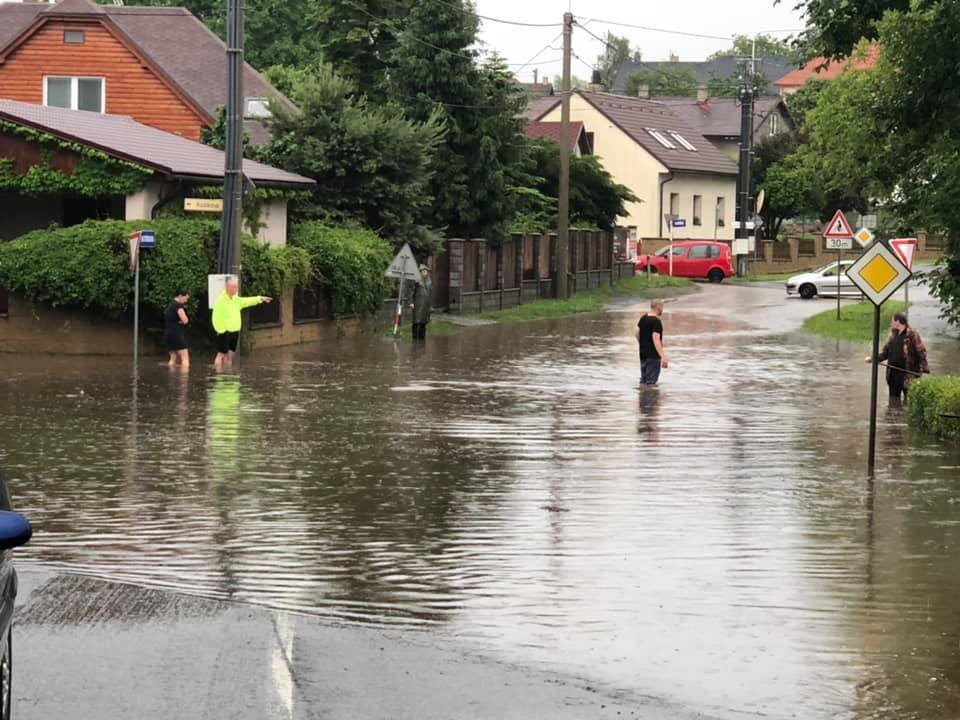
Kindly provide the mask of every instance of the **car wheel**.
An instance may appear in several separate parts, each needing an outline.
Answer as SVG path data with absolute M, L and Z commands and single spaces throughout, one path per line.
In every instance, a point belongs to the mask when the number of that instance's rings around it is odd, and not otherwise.
M 2 658 L 0 658 L 0 720 L 10 720 L 12 707 L 12 628 L 9 628 L 3 650 Z
M 801 285 L 798 292 L 801 298 L 806 300 L 814 298 L 817 294 L 817 290 L 815 286 L 809 283 L 807 284 Z
M 714 268 L 708 274 L 708 278 L 709 282 L 714 283 L 721 283 L 724 278 L 724 274 L 722 270 Z

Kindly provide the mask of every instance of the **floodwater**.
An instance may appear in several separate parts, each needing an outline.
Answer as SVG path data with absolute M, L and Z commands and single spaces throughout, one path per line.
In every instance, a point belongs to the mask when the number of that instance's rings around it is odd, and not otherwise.
M 706 287 L 667 306 L 665 339 L 675 361 L 658 388 L 639 390 L 633 327 L 642 308 L 636 304 L 589 317 L 519 326 L 478 328 L 456 337 L 431 338 L 425 349 L 370 336 L 332 346 L 254 353 L 233 374 L 217 375 L 199 363 L 186 375 L 146 361 L 135 386 L 123 360 L 0 357 L 0 462 L 8 471 L 16 504 L 35 524 L 35 538 L 18 562 L 306 612 L 334 621 L 382 625 L 453 636 L 489 655 L 582 678 L 591 684 L 715 717 L 954 719 L 960 709 L 960 451 L 926 438 L 910 437 L 901 412 L 880 404 L 879 468 L 872 482 L 866 476 L 869 371 L 862 347 L 810 338 L 797 331 L 804 316 L 832 307 L 829 301 L 786 300 L 779 288 Z M 928 342 L 935 372 L 960 371 L 959 341 L 946 336 L 931 302 L 922 296 L 913 320 Z

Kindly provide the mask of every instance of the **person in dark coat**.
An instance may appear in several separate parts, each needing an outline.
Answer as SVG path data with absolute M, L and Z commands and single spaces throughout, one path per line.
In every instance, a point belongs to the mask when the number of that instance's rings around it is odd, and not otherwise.
M 184 291 L 179 291 L 167 307 L 164 314 L 164 343 L 169 354 L 169 366 L 174 368 L 178 363 L 185 368 L 190 366 L 188 346 L 185 329 L 189 322 L 185 307 L 190 295 Z
M 433 288 L 430 268 L 422 263 L 419 267 L 421 279 L 414 284 L 409 296 L 409 306 L 412 310 L 412 338 L 417 341 L 424 341 L 426 336 L 426 328 L 431 319 L 432 297 Z
M 919 334 L 908 323 L 906 313 L 898 312 L 892 317 L 890 338 L 879 354 L 878 361 L 887 365 L 886 376 L 891 400 L 898 404 L 907 394 L 911 382 L 922 375 L 930 372 L 927 357 L 927 350 Z M 872 363 L 872 358 L 868 356 L 865 362 Z

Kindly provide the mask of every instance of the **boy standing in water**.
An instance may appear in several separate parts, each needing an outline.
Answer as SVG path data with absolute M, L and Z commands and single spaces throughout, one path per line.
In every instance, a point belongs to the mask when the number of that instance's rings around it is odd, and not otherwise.
M 641 385 L 656 385 L 659 379 L 661 368 L 666 369 L 669 365 L 669 358 L 663 344 L 663 326 L 660 318 L 663 312 L 663 300 L 652 300 L 649 311 L 641 317 L 634 335 L 638 342 L 641 367 Z
M 182 367 L 186 368 L 190 365 L 188 345 L 184 328 L 190 323 L 184 307 L 189 299 L 189 294 L 182 290 L 177 292 L 174 298 L 167 307 L 164 314 L 164 342 L 169 354 L 169 366 L 174 367 L 179 362 Z

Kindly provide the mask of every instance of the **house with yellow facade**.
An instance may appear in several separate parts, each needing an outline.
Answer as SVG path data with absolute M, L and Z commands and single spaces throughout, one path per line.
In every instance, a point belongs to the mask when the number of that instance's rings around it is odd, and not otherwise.
M 670 235 L 663 217 L 668 212 L 685 220 L 687 227 L 674 229 L 676 239 L 709 239 L 730 240 L 734 238 L 737 175 L 737 167 L 728 157 L 664 103 L 649 99 L 575 90 L 571 98 L 571 121 L 582 123 L 587 132 L 593 152 L 616 181 L 630 188 L 641 202 L 627 204 L 627 216 L 620 219 L 620 225 L 635 228 L 639 239 L 660 239 Z M 545 97 L 530 101 L 526 115 L 531 122 L 559 122 L 561 113 L 559 97 Z

